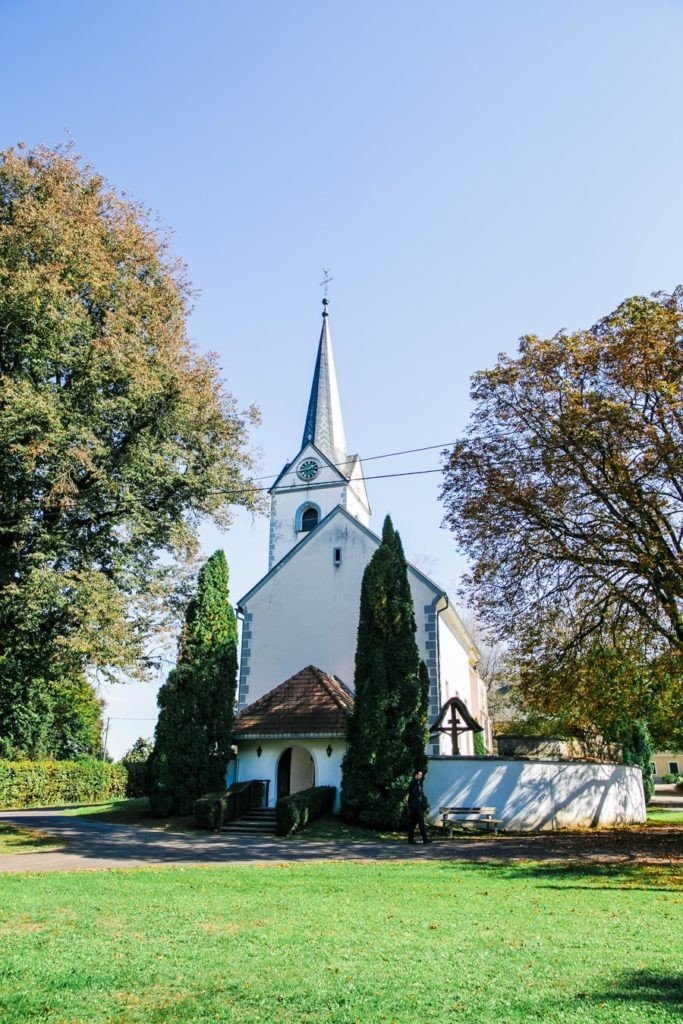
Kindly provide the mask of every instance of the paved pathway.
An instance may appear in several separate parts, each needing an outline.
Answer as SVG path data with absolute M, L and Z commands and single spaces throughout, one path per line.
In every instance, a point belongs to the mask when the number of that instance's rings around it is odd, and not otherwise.
M 673 809 L 683 810 L 683 793 L 674 785 L 659 785 L 655 787 L 655 793 L 650 802 L 650 806 L 657 807 L 663 807 Z
M 501 836 L 462 840 L 437 840 L 427 847 L 398 842 L 313 842 L 300 839 L 260 838 L 206 834 L 171 833 L 131 826 L 103 823 L 62 815 L 59 810 L 0 811 L 0 819 L 57 836 L 65 845 L 55 851 L 0 855 L 0 872 L 36 872 L 152 866 L 238 864 L 269 864 L 339 860 L 362 860 L 403 861 L 415 859 L 481 861 L 500 860 L 575 860 L 626 863 L 642 859 L 668 862 L 683 855 L 682 831 L 670 837 L 671 841 L 652 848 L 653 836 L 646 832 L 610 833 L 611 843 L 604 844 L 607 836 L 597 833 L 549 833 L 512 837 Z

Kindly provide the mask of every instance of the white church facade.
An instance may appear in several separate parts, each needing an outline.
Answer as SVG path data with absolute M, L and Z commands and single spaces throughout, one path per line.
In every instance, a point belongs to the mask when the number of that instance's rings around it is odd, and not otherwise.
M 237 604 L 242 627 L 238 707 L 234 736 L 238 751 L 236 770 L 238 780 L 260 779 L 269 781 L 269 802 L 272 806 L 279 796 L 315 785 L 341 786 L 341 762 L 345 753 L 344 724 L 352 705 L 354 665 L 362 575 L 381 538 L 370 528 L 371 515 L 360 456 L 347 452 L 326 303 L 324 299 L 322 328 L 302 441 L 298 455 L 286 465 L 272 487 L 268 572 Z M 442 588 L 411 564 L 408 569 L 417 626 L 416 640 L 430 678 L 429 721 L 438 726 L 449 701 L 453 718 L 459 708 L 461 732 L 436 731 L 430 736 L 429 755 L 460 753 L 473 754 L 472 719 L 481 725 L 487 747 L 491 749 L 491 731 L 484 685 L 477 674 L 478 650 Z

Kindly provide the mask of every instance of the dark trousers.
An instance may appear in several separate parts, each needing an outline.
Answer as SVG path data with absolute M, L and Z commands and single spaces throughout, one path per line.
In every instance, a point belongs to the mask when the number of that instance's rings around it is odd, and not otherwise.
M 414 836 L 416 827 L 418 827 L 423 843 L 428 842 L 425 827 L 424 817 L 422 809 L 418 809 L 408 808 L 408 842 L 415 842 Z

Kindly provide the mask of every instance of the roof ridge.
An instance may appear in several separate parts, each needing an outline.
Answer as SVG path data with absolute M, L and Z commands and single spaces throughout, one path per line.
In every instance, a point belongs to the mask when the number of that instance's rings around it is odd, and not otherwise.
M 322 677 L 320 681 L 322 682 L 330 696 L 340 708 L 345 708 L 346 704 L 339 691 L 338 686 L 343 685 L 336 677 L 313 666 L 315 670 L 320 673 Z
M 344 709 L 346 705 L 340 696 L 337 686 L 343 686 L 340 680 L 311 663 L 298 671 L 279 684 L 244 707 L 238 714 L 243 714 L 246 710 L 252 711 L 272 703 L 282 689 L 294 684 L 306 673 L 311 673 L 317 682 L 325 691 L 338 707 Z M 348 695 L 352 698 L 351 692 L 347 690 Z

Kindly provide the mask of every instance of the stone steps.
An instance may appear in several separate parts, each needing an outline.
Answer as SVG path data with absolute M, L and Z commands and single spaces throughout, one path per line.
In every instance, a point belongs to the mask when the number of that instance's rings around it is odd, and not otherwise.
M 221 830 L 225 834 L 248 836 L 260 836 L 275 834 L 276 822 L 275 810 L 271 808 L 259 808 L 251 811 L 238 820 L 224 824 Z

